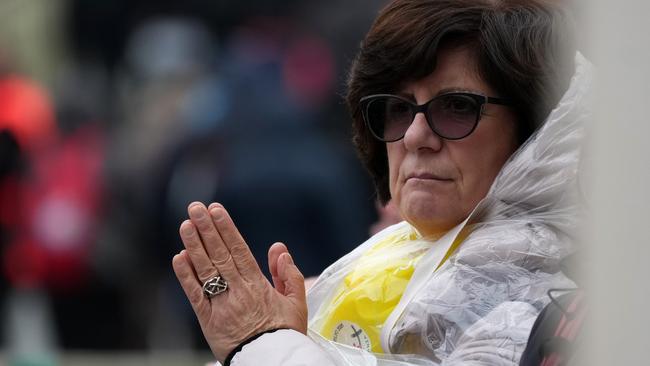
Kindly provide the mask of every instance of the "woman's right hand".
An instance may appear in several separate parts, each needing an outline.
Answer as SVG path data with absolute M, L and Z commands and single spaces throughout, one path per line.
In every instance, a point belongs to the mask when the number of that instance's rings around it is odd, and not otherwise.
M 270 330 L 282 328 L 292 329 L 305 334 L 307 330 L 307 310 L 303 277 L 283 244 L 277 243 L 269 250 L 269 259 L 275 290 L 264 276 L 246 244 L 225 209 L 220 204 L 212 204 L 208 210 L 202 203 L 193 203 L 189 208 L 190 220 L 185 221 L 181 226 L 180 234 L 186 249 L 174 257 L 173 266 L 177 276 L 196 314 L 206 339 L 218 360 L 222 362 L 238 345 L 253 336 Z M 202 285 L 207 281 L 214 280 L 217 276 L 227 282 L 227 290 L 207 297 Z

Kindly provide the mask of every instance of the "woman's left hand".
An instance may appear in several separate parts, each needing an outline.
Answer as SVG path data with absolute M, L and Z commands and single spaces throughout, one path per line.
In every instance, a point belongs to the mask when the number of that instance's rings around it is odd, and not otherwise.
M 293 262 L 284 245 L 277 244 L 272 247 L 269 253 L 269 260 L 275 288 L 265 278 L 247 245 L 224 208 L 220 204 L 212 203 L 208 209 L 200 202 L 191 203 L 188 209 L 190 219 L 181 224 L 180 233 L 185 249 L 173 258 L 173 268 L 196 314 L 205 337 L 216 358 L 222 362 L 232 350 L 248 338 L 265 331 L 280 328 L 287 328 L 306 333 L 307 327 L 307 309 L 303 276 Z M 204 292 L 202 284 L 220 275 L 227 283 L 227 290 L 208 298 Z

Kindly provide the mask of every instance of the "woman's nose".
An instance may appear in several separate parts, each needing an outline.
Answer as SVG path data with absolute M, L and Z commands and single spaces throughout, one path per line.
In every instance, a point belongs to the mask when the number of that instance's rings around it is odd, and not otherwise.
M 414 118 L 411 124 L 405 133 L 404 140 L 405 147 L 410 151 L 416 151 L 423 148 L 427 148 L 436 151 L 440 150 L 442 146 L 442 138 L 435 134 L 429 126 L 423 113 L 417 113 Z

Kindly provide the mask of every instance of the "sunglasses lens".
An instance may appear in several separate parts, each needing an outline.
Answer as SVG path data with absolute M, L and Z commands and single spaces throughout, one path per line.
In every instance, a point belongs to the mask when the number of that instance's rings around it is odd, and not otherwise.
M 480 103 L 470 96 L 461 94 L 450 94 L 438 97 L 429 104 L 428 113 L 428 118 L 434 129 L 440 136 L 450 139 L 459 139 L 465 137 L 473 131 L 477 122 L 480 111 Z
M 383 97 L 374 99 L 368 103 L 366 111 L 367 115 L 367 121 L 370 129 L 375 136 L 384 141 L 395 141 L 402 138 L 413 120 L 412 105 L 398 98 L 390 97 Z

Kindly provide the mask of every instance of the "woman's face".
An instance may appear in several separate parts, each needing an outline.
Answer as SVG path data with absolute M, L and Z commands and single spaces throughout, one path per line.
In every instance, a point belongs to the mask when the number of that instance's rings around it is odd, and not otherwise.
M 438 236 L 464 220 L 478 203 L 487 193 L 494 179 L 504 163 L 517 147 L 516 118 L 515 113 L 509 107 L 487 103 L 476 129 L 468 136 L 460 140 L 445 140 L 434 134 L 422 113 L 417 114 L 403 139 L 386 145 L 389 164 L 389 183 L 391 195 L 403 218 L 416 227 L 423 235 Z M 422 79 L 404 85 L 399 94 L 422 105 L 437 95 L 452 91 L 469 91 L 488 96 L 499 97 L 476 73 L 475 63 L 471 52 L 462 48 L 442 49 L 438 52 L 437 66 L 433 73 Z

